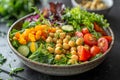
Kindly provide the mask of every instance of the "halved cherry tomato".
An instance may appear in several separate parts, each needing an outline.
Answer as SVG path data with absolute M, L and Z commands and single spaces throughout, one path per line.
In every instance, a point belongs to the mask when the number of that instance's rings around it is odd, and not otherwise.
M 101 50 L 101 52 L 105 52 L 108 48 L 108 42 L 106 38 L 102 37 L 98 39 L 98 46 Z
M 90 46 L 98 44 L 97 43 L 97 39 L 94 37 L 95 36 L 89 33 L 88 33 L 84 35 L 84 40 L 85 44 L 86 44 Z
M 87 51 L 83 46 L 80 46 L 78 50 L 78 53 L 79 61 L 86 61 L 90 59 L 91 55 L 88 49 Z
M 74 33 L 76 34 L 75 35 L 78 37 L 83 37 L 83 33 L 78 31 Z
M 82 33 L 85 34 L 89 33 L 89 31 L 87 27 L 86 27 L 82 29 Z
M 92 46 L 90 50 L 90 54 L 91 52 L 92 56 L 94 56 L 99 53 L 100 53 L 100 48 L 97 46 Z
M 102 36 L 107 39 L 110 44 L 112 40 L 112 37 L 110 36 Z
M 104 36 L 108 35 L 107 34 L 95 21 L 94 23 L 94 29 L 98 32 L 99 32 Z

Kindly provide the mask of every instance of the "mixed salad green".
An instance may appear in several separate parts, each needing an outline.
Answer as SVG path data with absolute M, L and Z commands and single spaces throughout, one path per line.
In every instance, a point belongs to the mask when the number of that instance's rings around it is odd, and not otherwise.
M 94 59 L 99 57 L 105 53 L 103 52 L 106 52 L 112 40 L 112 37 L 108 35 L 107 34 L 103 29 L 109 27 L 109 24 L 106 19 L 105 20 L 103 15 L 101 15 L 97 14 L 88 12 L 77 7 L 70 9 L 63 7 L 63 4 L 61 3 L 50 3 L 50 9 L 45 8 L 41 11 L 40 11 L 36 9 L 36 14 L 33 15 L 25 19 L 21 29 L 19 30 L 13 29 L 10 34 L 10 39 L 12 44 L 16 49 L 19 53 L 27 58 L 37 62 L 50 64 L 57 65 L 64 65 L 79 64 L 86 61 L 94 60 Z

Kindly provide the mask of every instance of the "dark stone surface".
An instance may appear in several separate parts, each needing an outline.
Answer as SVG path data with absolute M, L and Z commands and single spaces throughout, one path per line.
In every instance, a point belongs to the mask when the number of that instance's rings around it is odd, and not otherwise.
M 115 35 L 115 41 L 114 45 L 112 49 L 109 53 L 106 58 L 99 66 L 94 69 L 89 71 L 82 74 L 75 75 L 71 76 L 52 76 L 40 73 L 33 70 L 24 65 L 16 56 L 11 50 L 8 45 L 7 43 L 6 34 L 4 37 L 0 37 L 0 53 L 2 53 L 7 59 L 6 63 L 2 66 L 0 66 L 0 68 L 5 69 L 3 70 L 9 71 L 11 70 L 9 66 L 10 63 L 13 68 L 18 67 L 23 67 L 26 69 L 22 72 L 17 74 L 17 75 L 26 79 L 27 80 L 120 80 L 120 62 L 119 64 L 120 58 L 120 42 L 119 44 L 120 38 L 120 0 L 115 0 L 114 5 L 112 9 L 106 17 L 110 23 L 111 24 L 110 28 L 111 27 Z M 12 77 L 8 75 L 10 74 L 4 73 L 6 72 L 1 72 L 0 74 L 0 78 L 2 78 L 3 80 L 7 80 Z M 0 23 L 0 31 L 6 32 L 8 31 L 8 27 L 5 26 L 5 23 Z M 24 79 L 17 77 L 13 76 L 12 79 L 15 80 L 24 80 Z M 62 1 L 65 2 L 67 1 Z M 67 2 L 66 4 L 68 4 Z

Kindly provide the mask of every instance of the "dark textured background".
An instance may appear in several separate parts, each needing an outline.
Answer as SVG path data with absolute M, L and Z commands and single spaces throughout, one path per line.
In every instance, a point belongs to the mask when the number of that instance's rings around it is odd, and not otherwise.
M 17 75 L 26 79 L 27 80 L 120 80 L 120 42 L 119 44 L 120 40 L 120 0 L 114 0 L 114 5 L 112 9 L 106 17 L 110 23 L 111 24 L 110 26 L 112 29 L 114 33 L 115 37 L 115 41 L 114 45 L 112 49 L 109 53 L 106 58 L 99 66 L 94 69 L 89 71 L 82 74 L 80 74 L 72 76 L 52 76 L 40 73 L 33 70 L 32 70 L 26 66 L 21 62 L 19 60 L 14 54 L 9 47 L 7 43 L 6 35 L 2 37 L 0 37 L 0 53 L 2 53 L 7 59 L 6 63 L 2 66 L 0 66 L 3 69 L 7 71 L 10 71 L 10 69 L 9 65 L 10 63 L 13 68 L 16 67 L 24 67 L 25 69 L 24 71 L 18 74 Z M 0 78 L 2 78 L 3 80 L 7 80 L 12 77 L 10 76 L 4 72 L 1 72 L 0 74 Z M 7 24 L 3 23 L 0 23 L 0 31 L 6 32 L 8 31 L 8 27 L 4 26 Z M 71 5 L 70 2 L 70 0 L 69 1 L 67 0 L 62 0 L 62 2 L 64 2 L 67 6 Z M 15 80 L 23 80 L 22 78 L 16 77 L 13 76 L 12 79 Z M 54 1 L 56 0 L 52 0 Z

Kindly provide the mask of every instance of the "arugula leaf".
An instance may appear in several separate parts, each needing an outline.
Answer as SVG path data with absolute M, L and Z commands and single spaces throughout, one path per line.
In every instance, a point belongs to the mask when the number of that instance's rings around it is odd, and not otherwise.
M 1 53 L 0 55 L 0 64 L 2 65 L 4 62 L 5 64 L 6 58 L 4 58 L 4 57 Z
M 12 75 L 25 70 L 23 69 L 25 68 L 15 68 L 11 70 L 9 74 Z
M 18 48 L 20 44 L 17 40 L 13 40 L 12 43 L 12 45 L 16 48 Z
M 28 25 L 31 23 L 29 21 L 25 21 L 22 26 L 23 30 L 24 29 L 28 28 Z
M 98 58 L 104 54 L 102 53 L 100 53 L 90 59 L 90 61 L 95 59 Z
M 34 60 L 32 61 L 37 61 L 38 62 L 51 64 L 53 60 L 53 54 L 49 53 L 45 48 L 45 47 L 46 46 L 41 43 L 40 47 L 36 50 L 38 51 L 35 51 L 31 56 L 30 54 L 29 59 Z

